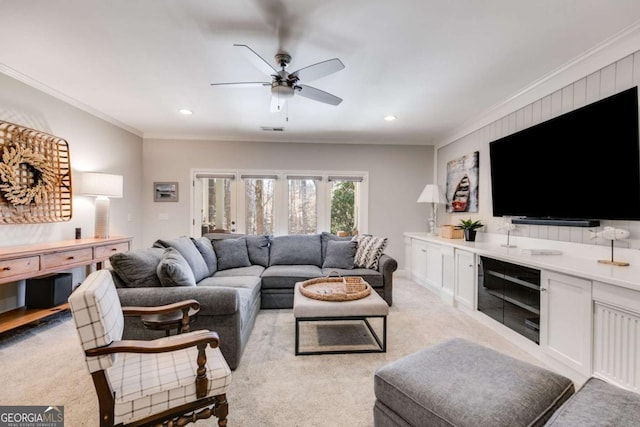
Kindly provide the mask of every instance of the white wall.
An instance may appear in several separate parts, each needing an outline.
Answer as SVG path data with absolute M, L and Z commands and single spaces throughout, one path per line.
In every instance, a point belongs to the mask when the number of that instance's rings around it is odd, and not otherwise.
M 151 140 L 144 140 L 144 171 L 143 186 L 144 218 L 144 246 L 151 245 L 157 238 L 167 238 L 190 234 L 190 221 L 191 191 L 190 170 L 194 168 L 243 169 L 347 170 L 369 171 L 369 234 L 389 237 L 390 243 L 386 252 L 398 260 L 401 269 L 404 265 L 404 250 L 402 233 L 406 231 L 426 231 L 427 205 L 415 203 L 425 184 L 433 181 L 433 146 L 427 146 L 265 143 L 253 142 L 242 142 Z M 179 181 L 180 194 L 178 203 L 153 202 L 152 183 L 157 181 Z M 158 220 L 161 213 L 168 220 Z
M 134 246 L 139 246 L 142 239 L 141 183 L 142 179 L 142 139 L 135 135 L 3 74 L 0 74 L 0 119 L 45 132 L 67 140 L 69 147 L 73 178 L 77 171 L 94 171 L 121 174 L 124 178 L 124 198 L 111 200 L 111 234 L 133 236 Z M 16 225 L 0 224 L 0 246 L 8 246 L 73 239 L 75 227 L 81 227 L 83 236 L 88 237 L 93 236 L 94 211 L 92 198 L 74 195 L 72 220 L 64 222 L 30 225 Z M 0 313 L 24 304 L 24 281 L 0 285 Z M 83 279 L 84 271 L 74 272 L 74 286 Z M 72 181 L 72 189 L 77 190 Z
M 437 153 L 437 182 L 446 189 L 447 162 L 458 157 L 476 151 L 480 153 L 479 197 L 479 213 L 449 214 L 443 208 L 439 214 L 439 223 L 457 224 L 461 219 L 470 217 L 482 219 L 485 226 L 482 231 L 497 233 L 504 233 L 497 228 L 501 218 L 492 217 L 491 188 L 489 158 L 489 143 L 502 137 L 640 84 L 640 50 L 640 30 L 594 53 L 592 57 L 586 57 L 540 83 L 536 89 L 553 90 L 544 92 L 532 102 L 528 102 L 534 90 L 525 91 L 518 97 L 512 98 L 509 105 L 518 105 L 518 101 L 527 100 L 508 113 L 486 124 L 482 120 L 478 120 L 478 127 L 452 142 L 441 141 Z M 602 239 L 590 240 L 587 228 L 531 225 L 518 225 L 512 235 L 570 242 L 609 245 L 610 241 Z M 629 229 L 631 233 L 631 239 L 616 242 L 616 246 L 640 248 L 640 221 L 601 221 L 601 226 L 611 226 Z M 570 83 L 565 84 L 567 77 L 575 75 L 576 68 L 581 71 L 590 70 Z M 611 58 L 616 53 L 620 53 L 614 62 L 602 64 L 602 58 Z

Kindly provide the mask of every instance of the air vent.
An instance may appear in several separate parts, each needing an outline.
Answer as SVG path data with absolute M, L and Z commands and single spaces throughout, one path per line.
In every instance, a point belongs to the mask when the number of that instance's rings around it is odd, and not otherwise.
M 270 127 L 262 126 L 261 129 L 266 132 L 282 132 L 284 131 L 284 127 Z

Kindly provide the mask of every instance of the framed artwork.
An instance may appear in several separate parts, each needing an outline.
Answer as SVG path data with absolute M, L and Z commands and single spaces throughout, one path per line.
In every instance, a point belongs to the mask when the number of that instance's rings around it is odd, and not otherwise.
M 447 164 L 447 179 L 446 184 L 447 212 L 451 213 L 460 212 L 469 212 L 474 213 L 478 212 L 478 191 L 479 169 L 479 152 L 477 151 L 450 161 Z
M 178 182 L 154 182 L 154 202 L 178 202 L 179 198 L 178 187 Z

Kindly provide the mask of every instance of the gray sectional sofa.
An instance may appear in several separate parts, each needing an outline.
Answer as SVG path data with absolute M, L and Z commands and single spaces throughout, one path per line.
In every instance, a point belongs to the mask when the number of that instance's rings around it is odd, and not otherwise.
M 357 241 L 327 233 L 311 235 L 263 236 L 211 235 L 197 238 L 184 237 L 157 240 L 152 247 L 115 254 L 110 259 L 110 267 L 122 306 L 151 306 L 167 304 L 187 299 L 195 299 L 200 302 L 201 308 L 193 328 L 215 330 L 221 338 L 220 348 L 232 370 L 237 367 L 260 308 L 271 309 L 291 308 L 293 304 L 293 290 L 296 282 L 329 275 L 362 276 L 391 306 L 392 298 L 393 272 L 398 268 L 396 260 L 382 252 L 387 241 L 370 237 L 359 237 Z M 124 339 L 152 339 L 161 336 L 164 332 L 146 329 L 137 318 L 125 318 Z M 368 258 L 362 258 L 366 245 Z

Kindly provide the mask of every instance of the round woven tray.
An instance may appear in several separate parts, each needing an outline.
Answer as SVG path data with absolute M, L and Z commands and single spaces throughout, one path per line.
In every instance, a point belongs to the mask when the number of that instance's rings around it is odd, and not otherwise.
M 368 296 L 371 292 L 371 288 L 369 284 L 365 282 L 366 286 L 362 291 L 347 293 L 345 284 L 343 278 L 329 277 L 323 277 L 321 278 L 312 279 L 302 282 L 300 288 L 300 292 L 307 297 L 314 299 L 326 301 L 348 301 L 360 299 Z

